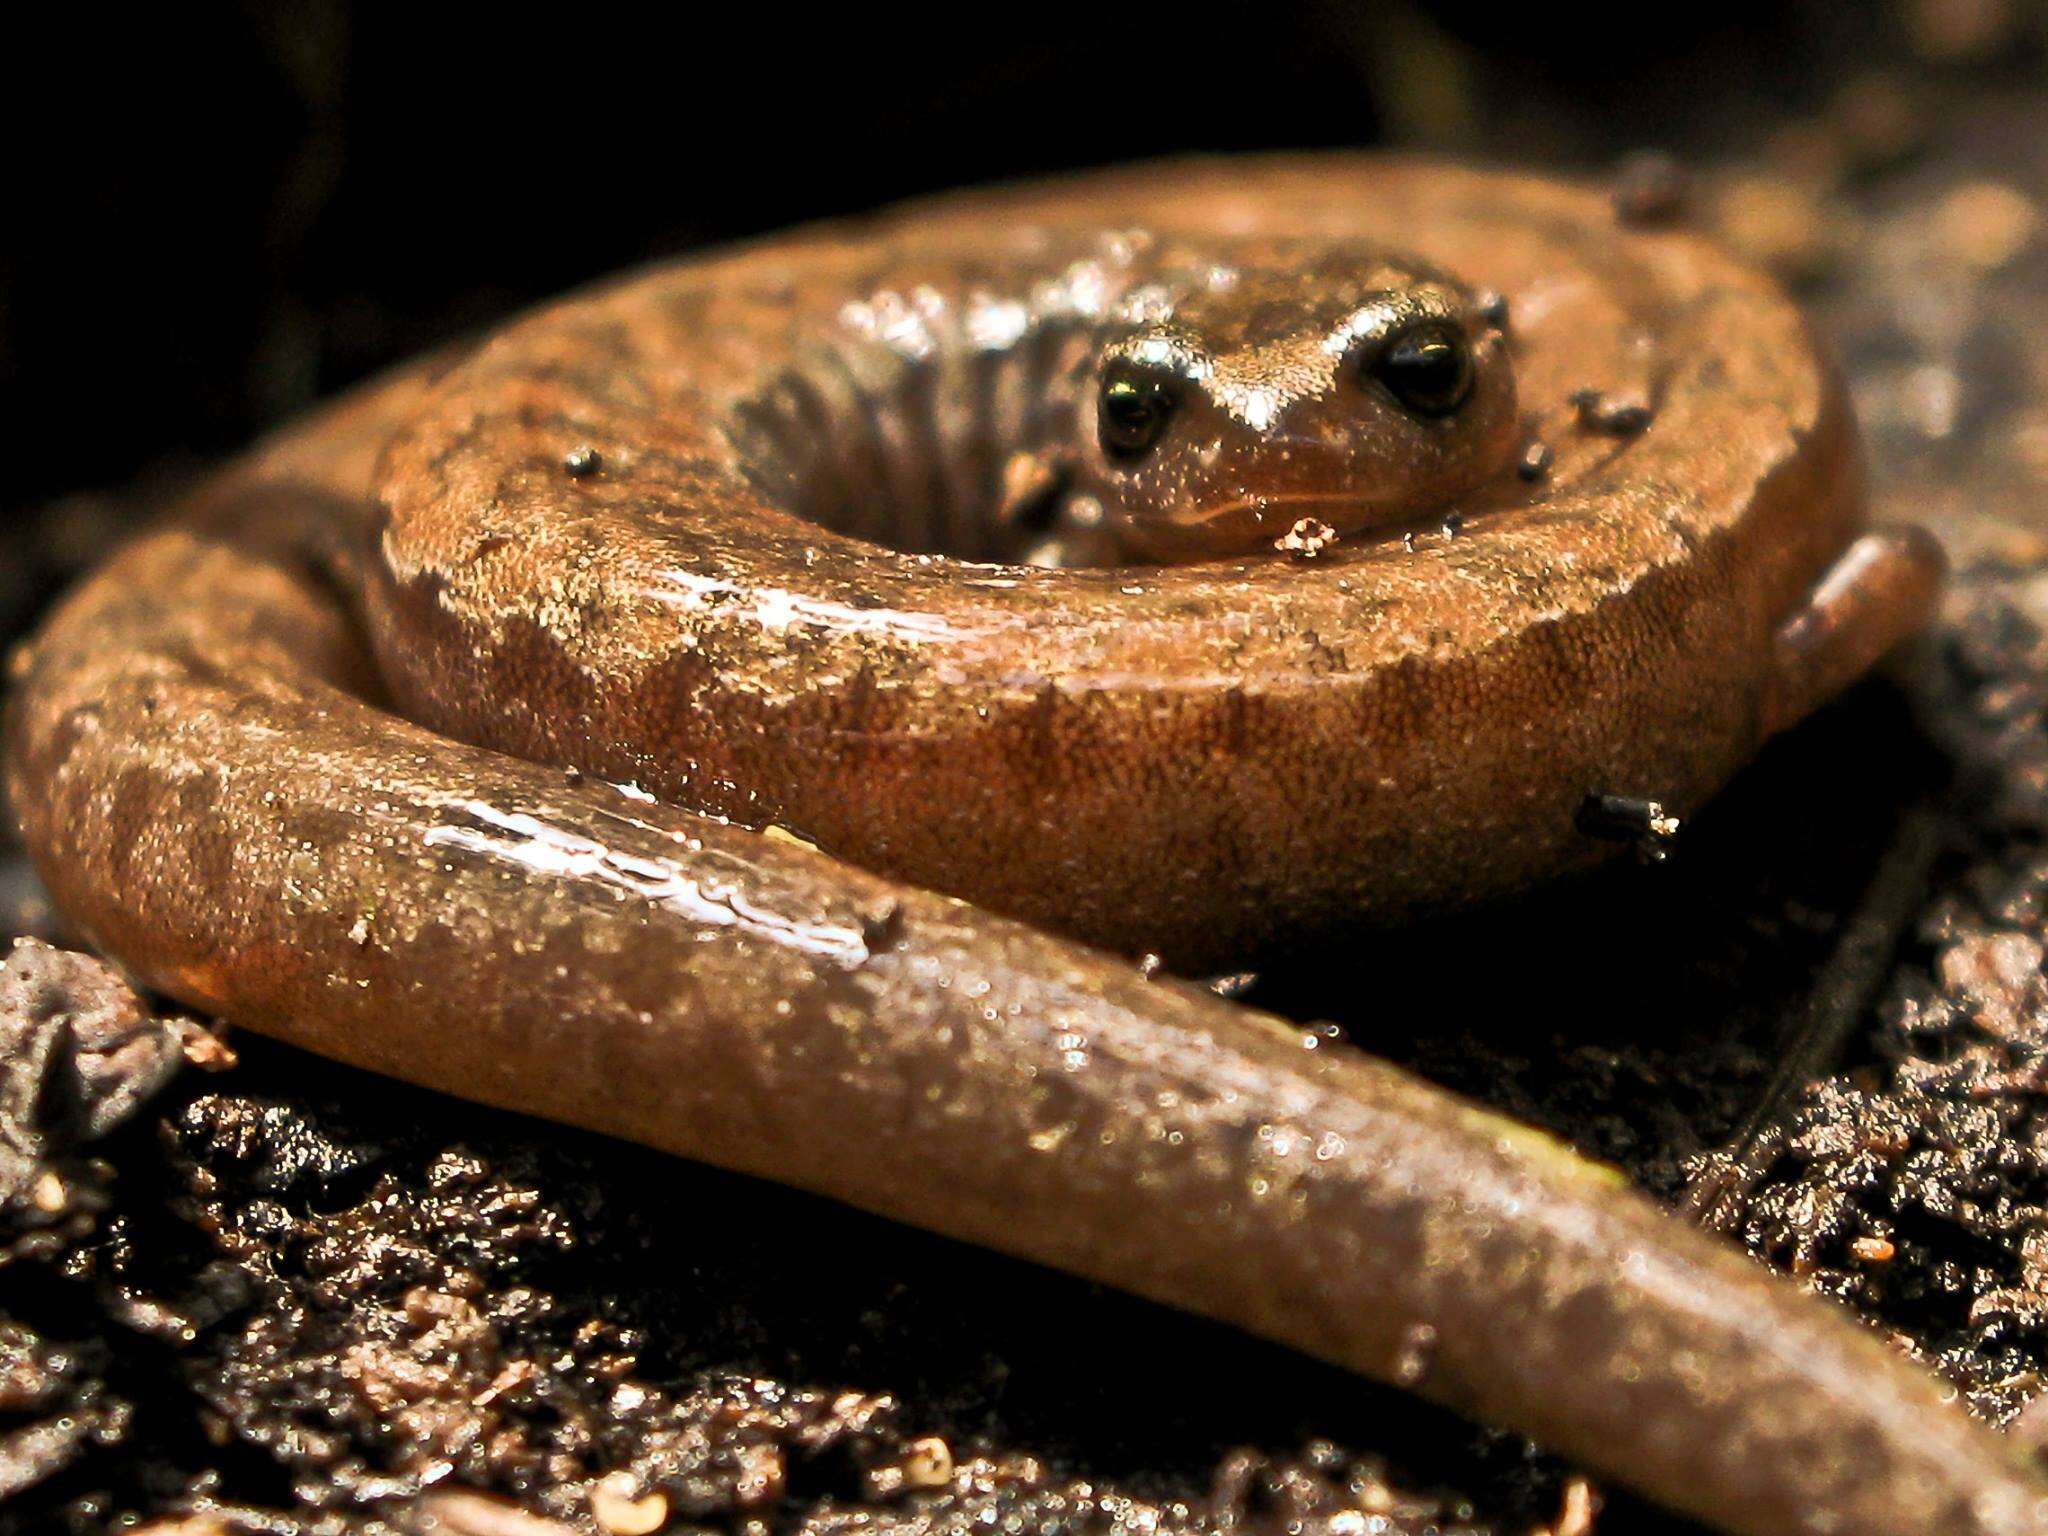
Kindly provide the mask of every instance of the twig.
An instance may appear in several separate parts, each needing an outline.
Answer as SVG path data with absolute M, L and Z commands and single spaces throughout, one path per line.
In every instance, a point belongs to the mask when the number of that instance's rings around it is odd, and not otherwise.
M 1802 1089 L 1833 1066 L 1881 989 L 1900 938 L 1920 908 L 1941 843 L 1937 812 L 1923 803 L 1907 810 L 1857 907 L 1807 994 L 1778 1065 L 1734 1139 L 1706 1159 L 1681 1196 L 1679 1209 L 1704 1227 L 1730 1229 L 1789 1135 L 1793 1102 Z

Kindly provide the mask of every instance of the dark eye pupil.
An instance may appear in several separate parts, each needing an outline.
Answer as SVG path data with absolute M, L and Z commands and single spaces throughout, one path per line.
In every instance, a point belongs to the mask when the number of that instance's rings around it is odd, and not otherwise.
M 1372 362 L 1371 371 L 1403 406 L 1421 415 L 1447 415 L 1463 403 L 1472 386 L 1472 362 L 1464 338 L 1448 325 L 1431 321 L 1411 328 L 1395 337 Z
M 1174 402 L 1163 380 L 1135 375 L 1115 375 L 1104 381 L 1099 400 L 1099 433 L 1104 448 L 1114 454 L 1131 457 L 1152 447 L 1163 433 Z

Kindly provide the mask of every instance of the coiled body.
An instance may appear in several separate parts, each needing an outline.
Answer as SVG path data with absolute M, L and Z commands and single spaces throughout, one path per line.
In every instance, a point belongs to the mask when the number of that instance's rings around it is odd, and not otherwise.
M 447 368 L 398 377 L 259 448 L 70 599 L 25 660 L 8 731 L 8 780 L 25 836 L 64 907 L 142 976 L 197 1005 L 375 1069 L 779 1179 L 1213 1315 L 1511 1425 L 1734 1531 L 2048 1531 L 2048 1487 L 1873 1340 L 1537 1136 L 1279 1022 L 1141 972 L 1132 953 L 1205 966 L 1320 929 L 1491 895 L 1598 856 L 1573 824 L 1588 793 L 1650 794 L 1683 809 L 1925 615 L 1936 567 L 1914 539 L 1862 535 L 1849 423 L 1795 316 L 1769 286 L 1683 235 L 1623 235 L 1590 195 L 1537 182 L 1392 161 L 1280 161 L 1078 181 L 937 205 L 654 271 L 519 323 Z M 1095 503 L 1068 531 L 1189 564 L 1050 569 L 960 559 L 1019 550 L 1047 495 Z M 1508 468 L 1525 433 L 1551 444 L 1547 479 Z M 1648 424 L 1589 411 L 1584 392 L 1648 402 Z M 1442 272 L 1507 295 L 1508 342 L 1483 299 Z M 1462 372 L 1414 362 L 1423 345 L 1464 351 Z M 1415 258 L 1372 255 L 1389 231 Z

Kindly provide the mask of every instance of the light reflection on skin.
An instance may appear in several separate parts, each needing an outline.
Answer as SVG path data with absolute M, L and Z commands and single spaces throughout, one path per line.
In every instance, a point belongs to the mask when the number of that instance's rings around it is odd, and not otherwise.
M 727 885 L 707 881 L 666 860 L 625 852 L 525 812 L 510 812 L 472 798 L 453 807 L 482 826 L 441 825 L 426 830 L 422 841 L 430 848 L 450 848 L 512 865 L 532 875 L 566 881 L 594 881 L 708 926 L 746 930 L 764 941 L 791 946 L 846 965 L 858 965 L 870 957 L 866 940 L 859 927 L 799 920 L 760 907 L 745 894 L 742 881 Z
M 643 585 L 640 595 L 663 605 L 744 617 L 763 629 L 779 634 L 800 626 L 848 634 L 878 635 L 913 643 L 945 643 L 984 638 L 996 632 L 996 626 L 967 627 L 935 615 L 887 608 L 865 608 L 770 587 L 758 587 L 676 568 L 661 572 L 663 585 Z

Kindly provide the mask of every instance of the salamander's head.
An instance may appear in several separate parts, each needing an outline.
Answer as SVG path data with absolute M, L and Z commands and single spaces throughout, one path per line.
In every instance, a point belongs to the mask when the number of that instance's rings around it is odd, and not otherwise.
M 1130 553 L 1154 559 L 1185 560 L 1248 552 L 1269 545 L 1306 517 L 1346 534 L 1404 521 L 1442 506 L 1503 471 L 1515 447 L 1516 390 L 1498 313 L 1458 285 L 1414 263 L 1330 250 L 1290 255 L 1220 271 L 1216 279 L 1103 350 L 1095 386 L 1096 477 L 1117 538 Z

